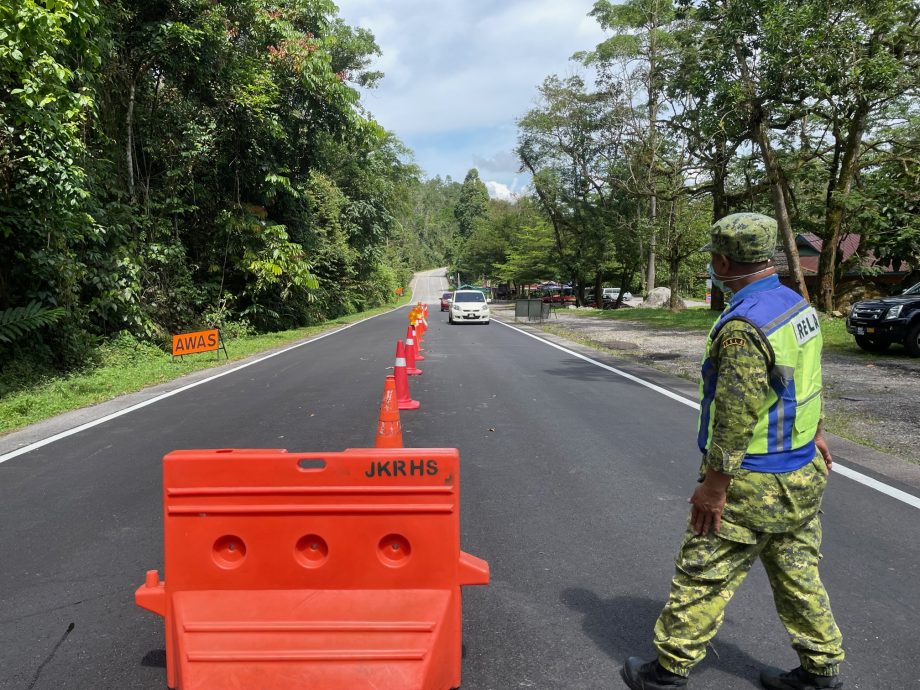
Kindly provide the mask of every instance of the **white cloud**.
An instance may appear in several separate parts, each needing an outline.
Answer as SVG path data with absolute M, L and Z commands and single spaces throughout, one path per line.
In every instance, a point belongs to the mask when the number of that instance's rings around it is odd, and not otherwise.
M 569 74 L 578 68 L 568 60 L 575 51 L 593 48 L 605 36 L 595 21 L 587 16 L 594 0 L 508 0 L 500 4 L 492 0 L 339 0 L 342 17 L 350 24 L 365 27 L 374 32 L 384 56 L 373 66 L 386 74 L 379 87 L 363 94 L 363 103 L 380 123 L 401 137 L 416 153 L 419 163 L 428 173 L 462 179 L 468 169 L 478 164 L 508 187 L 518 170 L 510 159 L 516 140 L 515 121 L 534 105 L 537 87 L 549 73 Z M 496 165 L 491 170 L 482 161 Z
M 493 181 L 486 181 L 485 185 L 491 198 L 506 201 L 511 201 L 517 198 L 509 186 L 499 182 Z

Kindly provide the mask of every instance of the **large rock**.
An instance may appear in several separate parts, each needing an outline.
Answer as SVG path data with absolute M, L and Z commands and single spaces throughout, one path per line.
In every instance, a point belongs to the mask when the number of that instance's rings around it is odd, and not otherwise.
M 669 308 L 670 304 L 671 290 L 666 287 L 657 287 L 652 290 L 642 303 L 640 307 L 647 308 Z M 678 298 L 678 307 L 682 309 L 686 307 L 682 299 Z

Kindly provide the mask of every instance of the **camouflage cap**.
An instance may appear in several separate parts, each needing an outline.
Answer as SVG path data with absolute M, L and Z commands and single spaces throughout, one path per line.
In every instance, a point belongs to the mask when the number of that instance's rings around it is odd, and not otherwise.
M 723 255 L 735 261 L 745 263 L 759 263 L 774 257 L 777 239 L 777 223 L 773 218 L 759 213 L 746 212 L 729 215 L 715 222 L 710 228 L 711 240 L 701 250 Z

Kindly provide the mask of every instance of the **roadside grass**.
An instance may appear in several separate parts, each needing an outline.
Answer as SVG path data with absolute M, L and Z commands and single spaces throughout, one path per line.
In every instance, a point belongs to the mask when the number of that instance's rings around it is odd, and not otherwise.
M 694 307 L 676 312 L 666 309 L 636 308 L 612 310 L 579 310 L 579 316 L 594 316 L 602 319 L 638 322 L 661 328 L 708 331 L 718 318 L 719 312 L 713 311 L 706 307 Z M 903 352 L 898 352 L 898 347 L 893 350 L 893 355 L 863 352 L 856 344 L 852 335 L 847 332 L 845 319 L 819 314 L 824 342 L 824 351 L 860 355 L 868 358 L 893 356 L 897 358 L 903 356 Z
M 590 348 L 603 353 L 609 354 L 613 353 L 624 356 L 635 356 L 639 351 L 638 347 L 626 349 L 619 349 L 614 350 L 606 345 L 602 342 L 586 337 L 576 331 L 568 329 L 563 325 L 559 325 L 549 322 L 544 322 L 542 330 L 549 333 Z
M 98 365 L 62 376 L 48 376 L 0 397 L 0 435 L 59 414 L 104 401 L 178 378 L 190 373 L 227 364 L 228 360 L 222 354 L 219 362 L 213 352 L 191 355 L 173 361 L 170 355 L 159 348 L 125 335 L 114 339 L 100 347 Z M 318 325 L 293 330 L 248 336 L 226 340 L 230 363 L 313 336 L 336 327 L 376 315 L 409 303 L 409 296 L 386 306 L 338 318 Z
M 713 311 L 705 307 L 694 307 L 675 312 L 668 309 L 644 308 L 628 308 L 612 310 L 593 310 L 600 318 L 610 320 L 636 321 L 658 327 L 685 330 L 699 330 L 708 331 L 718 318 L 719 312 Z
M 897 453 L 893 448 L 885 446 L 854 431 L 852 423 L 849 416 L 845 414 L 826 411 L 824 419 L 824 429 L 830 433 L 866 447 L 888 454 Z M 910 458 L 906 458 L 907 462 L 911 462 Z

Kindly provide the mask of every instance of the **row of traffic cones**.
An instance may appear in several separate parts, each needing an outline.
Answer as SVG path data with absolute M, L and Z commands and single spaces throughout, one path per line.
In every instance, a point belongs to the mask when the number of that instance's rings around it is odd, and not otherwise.
M 423 336 L 427 329 L 428 307 L 420 302 L 410 312 L 408 325 L 405 341 L 401 340 L 397 341 L 394 374 L 386 377 L 385 386 L 382 398 L 376 436 L 375 447 L 382 448 L 403 448 L 402 429 L 398 410 L 414 410 L 420 408 L 420 402 L 411 398 L 409 387 L 409 376 L 417 376 L 423 373 L 415 364 L 419 361 L 423 361 L 425 357 L 420 354 Z

